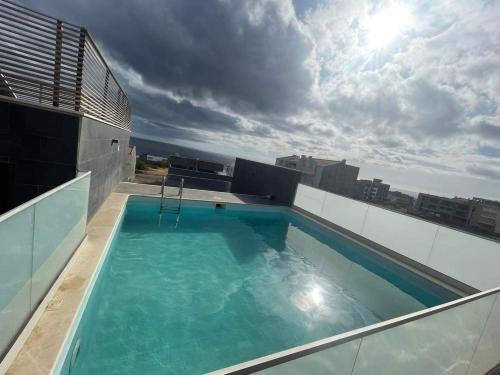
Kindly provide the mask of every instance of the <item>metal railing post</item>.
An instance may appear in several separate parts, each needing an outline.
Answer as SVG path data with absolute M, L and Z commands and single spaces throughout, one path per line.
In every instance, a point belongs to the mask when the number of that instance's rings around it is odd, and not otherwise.
M 76 75 L 75 96 L 75 111 L 80 111 L 81 106 L 82 90 L 83 67 L 84 61 L 85 44 L 86 32 L 86 28 L 81 28 L 80 31 L 79 43 L 77 59 L 77 71 Z
M 59 20 L 57 21 L 56 32 L 55 44 L 54 57 L 54 72 L 53 77 L 54 81 L 53 92 L 53 107 L 59 107 L 60 95 L 60 87 L 62 52 L 63 28 L 63 22 Z
M 106 101 L 108 97 L 108 92 L 109 78 L 110 72 L 108 68 L 106 71 L 106 74 L 104 86 L 104 100 Z
M 181 209 L 182 199 L 183 192 L 184 178 L 181 178 L 180 186 L 179 191 L 179 202 L 177 210 L 178 215 L 179 214 Z
M 184 178 L 181 178 L 181 180 L 179 190 L 179 195 L 181 200 L 182 200 L 183 188 L 184 182 Z

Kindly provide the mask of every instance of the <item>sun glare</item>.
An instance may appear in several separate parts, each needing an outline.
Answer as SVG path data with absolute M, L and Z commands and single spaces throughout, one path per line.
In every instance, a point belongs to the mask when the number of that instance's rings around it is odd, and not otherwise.
M 396 36 L 409 28 L 411 17 L 409 10 L 404 6 L 395 4 L 382 10 L 368 18 L 365 25 L 367 34 L 368 46 L 370 50 L 379 50 L 387 47 Z

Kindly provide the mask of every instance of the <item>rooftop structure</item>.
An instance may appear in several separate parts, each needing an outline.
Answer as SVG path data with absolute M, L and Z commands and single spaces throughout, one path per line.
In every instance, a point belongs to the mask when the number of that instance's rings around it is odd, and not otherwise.
M 171 166 L 175 168 L 188 169 L 195 171 L 210 173 L 218 173 L 224 171 L 224 164 L 204 160 L 189 158 L 185 158 L 178 156 L 169 156 L 168 160 Z
M 359 172 L 359 168 L 347 164 L 346 160 L 338 161 L 308 157 L 304 155 L 301 156 L 293 155 L 276 159 L 276 165 L 283 167 L 297 170 L 302 173 L 301 182 L 310 186 L 317 187 L 324 190 L 344 195 L 351 195 Z
M 168 158 L 160 156 L 148 154 L 146 153 L 147 154 L 142 154 L 138 157 L 142 160 L 148 162 L 154 162 L 158 163 L 163 162 L 168 162 Z
M 168 160 L 171 166 L 175 168 L 185 169 L 203 172 L 208 173 L 218 173 L 224 171 L 224 164 L 218 163 L 198 159 L 175 156 L 169 156 Z

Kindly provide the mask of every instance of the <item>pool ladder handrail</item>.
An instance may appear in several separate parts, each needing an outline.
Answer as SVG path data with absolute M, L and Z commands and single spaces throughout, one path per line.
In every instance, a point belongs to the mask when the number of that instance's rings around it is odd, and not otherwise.
M 174 197 L 178 196 L 179 197 L 178 202 L 178 206 L 174 207 L 169 206 L 164 203 L 165 193 L 165 188 L 168 177 L 168 173 L 167 175 L 163 176 L 161 189 L 160 212 L 160 213 L 167 212 L 178 214 L 180 213 L 181 206 L 183 193 L 184 178 L 181 178 L 179 189 L 177 195 L 171 196 L 168 197 Z

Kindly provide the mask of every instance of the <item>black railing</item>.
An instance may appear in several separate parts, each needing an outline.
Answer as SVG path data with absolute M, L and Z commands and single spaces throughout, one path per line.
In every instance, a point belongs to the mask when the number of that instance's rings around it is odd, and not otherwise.
M 113 75 L 86 29 L 45 15 L 14 3 L 9 0 L 0 0 L 0 95 L 34 103 L 81 112 L 124 129 L 130 130 L 131 122 L 131 109 L 128 99 Z

